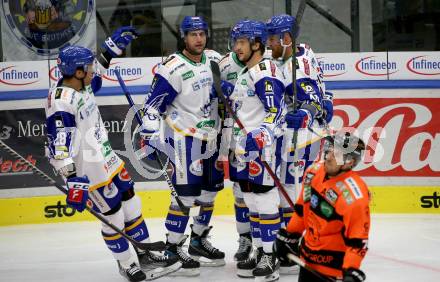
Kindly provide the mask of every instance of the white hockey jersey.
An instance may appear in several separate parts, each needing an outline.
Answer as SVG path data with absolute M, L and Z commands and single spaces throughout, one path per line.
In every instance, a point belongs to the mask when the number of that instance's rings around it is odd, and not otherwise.
M 323 81 L 323 73 L 317 61 L 314 53 L 312 49 L 306 44 L 300 44 L 297 46 L 298 50 L 296 57 L 298 66 L 297 64 L 296 80 L 300 85 L 302 81 L 307 80 L 315 81 L 318 87 L 320 96 L 324 95 L 325 91 L 325 85 Z M 292 57 L 278 65 L 281 68 L 285 78 L 285 83 L 287 94 L 291 97 L 293 92 L 291 84 L 292 84 Z M 300 86 L 307 92 L 306 86 Z
M 284 87 L 283 83 L 284 79 L 283 75 L 272 60 L 264 60 L 249 69 L 245 66 L 239 74 L 231 97 L 233 109 L 248 133 L 257 128 L 263 127 L 269 130 L 269 132 L 274 133 L 275 129 L 279 125 L 283 107 L 283 101 Z M 235 123 L 233 133 L 234 139 L 239 140 L 241 131 Z
M 220 121 L 218 113 L 218 99 L 213 94 L 212 90 L 213 78 L 210 66 L 210 60 L 218 60 L 220 56 L 218 53 L 212 50 L 205 50 L 200 63 L 193 62 L 180 52 L 171 55 L 159 66 L 156 74 L 153 80 L 150 92 L 146 98 L 144 106 L 146 113 L 156 110 L 164 116 L 165 125 L 175 131 L 186 136 L 193 136 L 202 140 L 214 140 L 217 136 L 220 129 Z
M 237 79 L 240 72 L 245 66 L 238 58 L 236 54 L 233 52 L 228 52 L 219 62 L 219 66 L 221 74 L 221 80 L 226 81 L 234 85 Z
M 45 107 L 48 142 L 48 155 L 50 162 L 57 171 L 68 164 L 74 163 L 76 167 L 76 172 L 77 176 L 82 176 L 87 175 L 90 181 L 90 186 L 89 191 L 92 191 L 111 182 L 112 178 L 123 168 L 124 163 L 116 154 L 111 147 L 106 130 L 103 123 L 95 97 L 91 86 L 87 86 L 83 91 L 78 92 L 71 88 L 62 86 L 56 87 L 56 86 L 49 91 L 48 98 Z

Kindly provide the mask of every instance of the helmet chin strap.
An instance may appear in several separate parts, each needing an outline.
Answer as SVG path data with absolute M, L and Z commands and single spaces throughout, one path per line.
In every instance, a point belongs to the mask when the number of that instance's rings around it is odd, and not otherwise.
M 284 43 L 282 38 L 280 38 L 280 44 L 283 48 L 283 51 L 281 56 L 283 59 L 284 61 L 284 58 L 287 48 L 292 46 L 292 41 L 290 44 L 286 45 Z

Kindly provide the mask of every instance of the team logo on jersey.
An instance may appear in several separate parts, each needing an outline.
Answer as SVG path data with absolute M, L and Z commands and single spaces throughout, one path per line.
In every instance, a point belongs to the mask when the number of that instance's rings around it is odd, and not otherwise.
M 192 162 L 190 166 L 189 167 L 190 172 L 194 175 L 198 176 L 202 176 L 203 174 L 203 167 L 202 160 L 197 160 L 193 162 Z
M 194 77 L 194 72 L 191 70 L 182 74 L 182 77 L 184 81 L 190 78 Z
M 52 55 L 58 53 L 60 48 L 67 45 L 73 45 L 83 37 L 89 23 L 94 13 L 94 0 L 88 0 L 66 1 L 39 0 L 4 1 L 2 7 L 4 13 L 10 30 L 22 44 L 37 54 Z
M 249 164 L 249 175 L 253 177 L 256 177 L 262 174 L 262 167 L 259 163 L 254 161 L 250 161 Z
M 118 189 L 114 183 L 112 181 L 110 184 L 105 186 L 103 191 L 103 195 L 107 198 L 114 198 L 118 193 Z

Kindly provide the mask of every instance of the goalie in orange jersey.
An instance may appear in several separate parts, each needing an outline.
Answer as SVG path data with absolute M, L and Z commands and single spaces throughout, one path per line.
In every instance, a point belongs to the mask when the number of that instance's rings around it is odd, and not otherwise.
M 363 141 L 347 131 L 339 131 L 335 135 L 326 137 L 324 148 L 324 160 L 313 164 L 305 172 L 301 194 L 295 206 L 295 211 L 286 229 L 279 230 L 274 248 L 280 260 L 289 260 L 289 253 L 300 256 L 307 266 L 323 275 L 338 281 L 349 282 L 360 282 L 365 280 L 366 276 L 360 269 L 361 263 L 367 251 L 367 245 L 370 226 L 369 191 L 367 186 L 358 174 L 351 170 L 360 162 L 365 146 Z M 301 268 L 298 281 L 303 282 L 319 281 L 316 276 L 305 268 Z

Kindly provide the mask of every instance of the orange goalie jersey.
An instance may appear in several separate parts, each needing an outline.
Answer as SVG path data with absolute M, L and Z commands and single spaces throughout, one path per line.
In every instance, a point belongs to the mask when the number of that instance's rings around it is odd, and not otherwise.
M 302 233 L 306 231 L 300 247 L 300 256 L 310 267 L 323 274 L 334 277 L 342 277 L 342 269 L 354 268 L 359 269 L 367 250 L 368 237 L 370 226 L 369 192 L 366 184 L 356 172 L 348 171 L 327 180 L 323 162 L 315 162 L 305 173 L 301 194 L 295 206 L 295 211 L 287 227 L 287 231 L 291 233 Z

